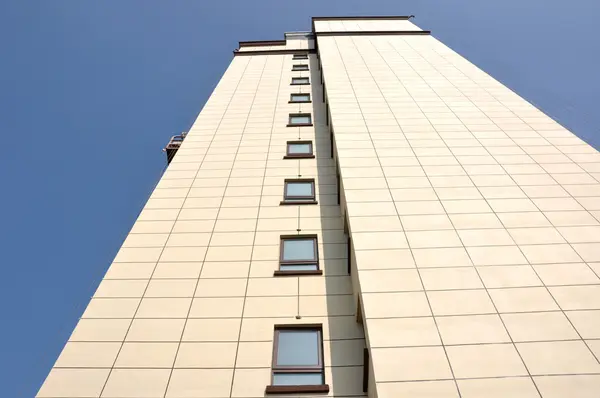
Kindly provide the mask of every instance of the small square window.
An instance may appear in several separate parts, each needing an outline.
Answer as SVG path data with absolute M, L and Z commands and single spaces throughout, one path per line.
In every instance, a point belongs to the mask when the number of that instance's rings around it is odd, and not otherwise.
M 301 126 L 312 126 L 312 119 L 311 114 L 307 113 L 299 113 L 297 114 L 290 114 L 289 117 L 288 127 Z
M 311 98 L 309 93 L 292 93 L 294 94 L 290 94 L 290 99 L 289 103 L 309 103 L 311 102 Z
M 329 387 L 325 382 L 323 354 L 322 325 L 307 325 L 281 326 L 277 325 L 275 328 L 271 385 L 267 386 L 266 393 L 328 393 Z
M 309 85 L 310 83 L 309 78 L 307 77 L 292 77 L 291 84 L 292 85 Z
M 286 179 L 284 182 L 284 199 L 281 203 L 282 205 L 297 204 L 317 204 L 315 197 L 315 183 L 314 179 Z
M 296 64 L 292 66 L 292 71 L 307 71 L 309 70 L 309 66 L 304 64 Z
M 283 159 L 298 158 L 314 158 L 312 141 L 288 141 L 287 144 L 286 154 Z
M 280 251 L 280 263 L 279 270 L 275 271 L 274 276 L 297 275 L 321 275 L 322 271 L 319 269 L 318 256 L 317 235 L 290 235 L 288 236 L 281 236 Z
M 308 55 L 306 54 L 294 54 L 293 56 L 293 60 L 304 60 L 308 59 Z

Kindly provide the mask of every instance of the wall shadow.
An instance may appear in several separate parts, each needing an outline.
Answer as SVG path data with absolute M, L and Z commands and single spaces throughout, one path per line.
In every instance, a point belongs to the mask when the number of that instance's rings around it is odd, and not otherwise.
M 323 245 L 323 257 L 329 260 L 324 260 L 321 265 L 324 272 L 327 300 L 328 326 L 332 334 L 349 334 L 341 328 L 356 328 L 356 337 L 362 341 L 349 342 L 357 344 L 331 344 L 331 363 L 325 365 L 332 366 L 331 375 L 327 381 L 334 395 L 355 396 L 367 395 L 363 390 L 363 349 L 365 345 L 363 327 L 359 320 L 359 287 L 349 231 L 346 223 L 345 204 L 335 149 L 335 143 L 332 126 L 324 93 L 326 88 L 323 82 L 322 70 L 316 55 L 309 56 L 311 87 L 312 110 L 315 133 L 315 151 L 318 177 L 317 194 L 321 219 L 338 217 L 344 227 L 338 234 L 328 234 L 328 238 L 337 243 Z M 340 316 L 352 316 L 355 322 L 347 323 L 338 321 Z M 343 286 L 351 286 L 352 295 L 341 296 Z M 352 352 L 347 352 L 349 346 L 354 347 L 358 346 L 358 350 L 351 348 Z M 349 256 L 352 263 L 348 262 Z

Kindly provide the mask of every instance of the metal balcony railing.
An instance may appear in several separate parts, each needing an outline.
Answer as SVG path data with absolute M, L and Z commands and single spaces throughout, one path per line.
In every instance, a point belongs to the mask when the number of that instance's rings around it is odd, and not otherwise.
M 186 136 L 188 132 L 183 132 L 178 135 L 172 136 L 169 142 L 163 150 L 167 156 L 167 161 L 170 165 L 170 163 L 180 147 Z

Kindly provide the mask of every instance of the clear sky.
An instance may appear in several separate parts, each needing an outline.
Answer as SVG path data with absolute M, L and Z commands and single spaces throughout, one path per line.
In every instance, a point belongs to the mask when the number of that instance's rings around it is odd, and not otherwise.
M 34 396 L 166 165 L 162 149 L 171 135 L 188 129 L 228 65 L 239 40 L 282 39 L 285 31 L 310 30 L 310 16 L 351 15 L 417 15 L 413 21 L 549 114 L 598 149 L 600 145 L 600 76 L 600 34 L 595 26 L 600 18 L 599 0 L 507 0 L 497 1 L 473 0 L 151 0 L 127 1 L 0 0 L 0 127 L 3 149 L 0 159 L 0 234 L 0 388 L 5 398 Z

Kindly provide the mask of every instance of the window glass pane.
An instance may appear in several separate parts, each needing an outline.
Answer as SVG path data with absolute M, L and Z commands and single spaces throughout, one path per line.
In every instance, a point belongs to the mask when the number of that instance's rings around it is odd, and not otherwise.
M 315 250 L 314 246 L 315 242 L 313 239 L 292 239 L 288 240 L 283 240 L 283 260 L 289 261 L 316 260 L 315 255 Z
M 277 366 L 317 366 L 320 364 L 319 355 L 319 333 L 315 330 L 280 330 L 278 333 L 278 349 L 276 361 Z
M 280 264 L 280 270 L 283 271 L 307 271 L 318 270 L 317 264 Z
M 312 197 L 313 195 L 312 183 L 308 182 L 286 182 L 286 196 L 291 197 L 300 197 L 298 196 Z
M 292 101 L 310 101 L 310 96 L 307 94 L 292 94 Z
M 308 65 L 293 65 L 293 70 L 308 70 Z
M 291 116 L 290 119 L 290 124 L 300 124 L 311 123 L 311 117 L 309 116 Z
M 309 81 L 310 80 L 306 77 L 299 77 L 295 78 L 292 78 L 292 83 L 297 83 L 295 84 L 304 83 L 308 83 Z
M 311 145 L 309 144 L 289 144 L 288 149 L 288 153 L 291 154 L 310 154 L 311 152 Z
M 323 377 L 322 373 L 275 373 L 273 376 L 273 385 L 319 385 L 323 384 Z

